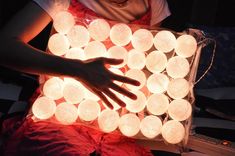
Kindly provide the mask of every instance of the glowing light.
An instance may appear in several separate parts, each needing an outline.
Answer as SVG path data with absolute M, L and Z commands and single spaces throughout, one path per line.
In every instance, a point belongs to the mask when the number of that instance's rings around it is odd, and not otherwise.
M 127 84 L 125 84 L 126 87 L 131 90 L 136 90 L 140 89 L 145 85 L 146 81 L 146 77 L 143 71 L 136 69 L 132 69 L 128 70 L 125 74 L 125 76 L 138 81 L 140 82 L 140 85 L 139 86 L 135 86 Z
M 170 81 L 168 87 L 167 91 L 168 95 L 174 99 L 180 99 L 185 97 L 189 92 L 189 84 L 187 80 L 180 78 L 178 79 L 174 79 Z
M 82 87 L 76 83 L 69 82 L 71 83 L 65 83 L 63 91 L 63 94 L 64 98 L 68 103 L 73 104 L 77 104 L 82 101 L 85 95 L 83 88 L 84 87 Z
M 183 140 L 185 133 L 185 129 L 183 125 L 179 122 L 174 120 L 170 120 L 168 121 L 163 125 L 162 130 L 161 132 L 163 137 L 168 143 L 175 144 L 179 143 Z
M 126 97 L 125 99 L 126 105 L 126 109 L 131 112 L 136 113 L 140 112 L 145 108 L 146 104 L 146 98 L 144 94 L 145 93 L 143 93 L 140 91 L 137 90 L 132 92 L 133 93 L 137 96 L 137 99 L 136 100 L 132 100 L 132 99 Z
M 176 46 L 176 38 L 173 33 L 172 33 L 169 31 L 164 30 L 159 32 L 155 35 L 153 42 L 155 47 L 155 48 L 162 52 L 167 53 L 173 50 Z
M 117 104 L 117 103 L 107 96 L 106 96 L 110 103 L 112 104 L 113 108 L 112 110 L 116 110 L 115 111 L 120 109 L 121 107 L 121 106 Z M 124 100 L 124 96 L 121 94 L 111 89 L 110 89 L 119 99 Z M 103 102 L 102 101 L 103 106 L 107 109 L 111 109 Z
M 178 99 L 173 101 L 172 101 L 169 106 L 168 111 L 170 117 L 175 120 L 179 121 L 183 121 L 187 119 L 191 116 L 192 112 L 192 108 L 191 104 L 187 101 L 183 99 Z
M 56 119 L 62 124 L 67 125 L 73 124 L 77 119 L 78 117 L 78 110 L 76 106 L 71 104 L 69 104 L 65 102 L 63 103 L 61 103 L 57 106 L 55 114 Z
M 68 40 L 66 36 L 62 35 L 63 34 L 55 33 L 57 34 L 53 34 L 49 39 L 48 43 L 48 47 L 51 53 L 55 54 L 53 55 L 61 56 L 65 54 L 69 49 L 70 45 Z
M 70 13 L 66 11 L 62 11 L 60 12 L 55 15 L 53 25 L 56 31 L 62 34 L 67 34 L 71 28 L 75 25 L 75 21 L 73 15 Z
M 85 60 L 85 57 L 84 50 L 80 48 L 72 48 L 68 50 L 65 56 L 67 58 L 72 59 Z
M 85 99 L 91 99 L 89 100 L 99 101 L 100 99 L 97 95 L 90 91 L 89 89 L 85 88 Z
M 62 79 L 61 81 L 61 79 L 56 77 L 53 77 L 49 79 L 44 83 L 43 90 L 44 95 L 54 100 L 56 100 L 62 98 L 63 96 L 62 92 L 64 83 Z
M 39 97 L 34 103 L 32 107 L 32 111 L 35 117 L 39 118 L 37 119 L 41 119 L 43 120 L 51 118 L 54 114 L 56 110 L 56 103 L 51 99 L 47 97 L 42 96 L 44 97 Z
M 157 74 L 152 74 L 147 80 L 147 86 L 148 90 L 152 93 L 162 93 L 166 91 L 167 89 L 167 87 L 169 83 L 169 79 L 165 74 L 159 73 L 155 73 Z
M 109 68 L 110 71 L 115 74 L 119 75 L 124 76 L 124 74 L 121 70 L 114 68 Z M 120 86 L 124 83 L 119 81 L 114 81 L 114 83 Z
M 147 69 L 153 73 L 159 73 L 163 71 L 166 67 L 167 63 L 167 59 L 166 55 L 162 52 L 158 51 L 154 51 L 149 54 L 148 55 L 146 59 L 146 65 Z
M 91 100 L 85 100 L 81 102 L 78 107 L 78 111 L 80 119 L 84 120 L 85 121 L 92 121 L 96 119 L 100 113 L 101 109 L 99 104 L 95 101 Z
M 197 43 L 194 37 L 190 35 L 183 35 L 177 38 L 177 44 L 175 50 L 175 51 L 177 54 L 178 55 L 185 58 L 191 57 L 196 51 L 197 47 Z
M 147 108 L 148 112 L 149 112 L 154 115 L 160 115 L 164 114 L 167 110 L 169 105 L 169 101 L 167 96 L 163 94 L 153 94 L 148 98 L 147 103 Z
M 128 57 L 127 64 L 129 68 L 134 69 L 140 69 L 140 70 L 144 68 L 146 62 L 145 55 L 144 53 L 134 49 L 130 50 L 128 53 Z
M 85 27 L 80 25 L 78 25 L 74 26 L 68 33 L 67 36 L 70 43 L 72 47 L 83 47 L 87 45 L 90 40 L 89 32 L 88 31 Z
M 88 29 L 90 36 L 95 40 L 99 41 L 103 41 L 109 37 L 110 31 L 110 26 L 108 22 L 106 20 L 102 19 L 97 19 L 93 21 L 89 24 Z
M 153 37 L 152 33 L 148 30 L 144 29 L 139 29 L 133 33 L 132 39 L 131 41 L 134 48 L 141 51 L 147 51 L 152 47 L 153 43 Z
M 139 131 L 140 129 L 140 121 L 138 117 L 134 114 L 129 114 L 131 113 L 127 114 L 126 114 L 122 116 L 121 117 L 119 121 L 119 128 L 122 134 L 129 137 L 135 136 Z
M 169 60 L 166 68 L 167 74 L 173 78 L 182 78 L 186 76 L 189 72 L 190 68 L 189 62 L 185 58 L 178 56 L 176 56 L 169 59 Z
M 93 42 L 89 42 L 87 46 L 85 47 L 84 52 L 87 60 L 88 59 L 100 57 L 105 57 L 106 55 L 106 48 L 104 44 L 98 41 L 91 41 Z
M 140 130 L 144 136 L 150 139 L 152 139 L 159 135 L 161 132 L 162 124 L 161 120 L 157 117 L 152 115 L 148 116 L 147 116 L 142 120 L 141 121 L 140 126 Z
M 122 59 L 123 61 L 124 62 L 118 65 L 112 65 L 112 67 L 119 68 L 125 66 L 127 61 L 127 54 L 128 56 L 127 50 L 123 47 L 118 46 L 114 46 L 108 49 L 108 56 L 109 58 Z
M 117 23 L 119 24 L 116 24 L 111 28 L 110 33 L 110 38 L 112 42 L 116 45 L 120 46 L 124 46 L 128 44 L 131 40 L 132 32 L 129 26 L 125 24 L 121 23 Z
M 104 110 L 100 113 L 100 114 L 98 118 L 98 124 L 100 129 L 104 132 L 109 133 L 115 130 L 116 129 L 117 129 L 119 122 L 119 114 L 115 111 L 106 109 Z

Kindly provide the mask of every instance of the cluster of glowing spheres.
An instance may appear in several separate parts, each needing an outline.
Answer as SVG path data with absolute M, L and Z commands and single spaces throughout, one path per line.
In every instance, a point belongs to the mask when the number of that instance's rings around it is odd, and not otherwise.
M 167 89 L 169 83 L 169 79 L 165 74 L 159 73 L 155 73 L 157 74 L 152 74 L 147 80 L 147 86 L 148 90 L 152 93 L 164 93 Z
M 78 107 L 78 111 L 80 119 L 86 121 L 92 121 L 96 119 L 99 115 L 101 110 L 99 103 L 95 102 L 97 101 L 89 100 L 85 100 L 81 102 Z
M 51 53 L 55 55 L 60 56 L 64 55 L 69 49 L 70 45 L 68 38 L 65 35 L 57 33 L 55 34 L 53 34 L 49 39 L 48 43 L 48 47 Z
M 68 125 L 72 124 L 77 120 L 78 116 L 78 110 L 76 106 L 65 102 L 63 103 L 59 103 L 61 104 L 57 105 L 55 115 L 56 118 L 61 124 Z
M 137 30 L 133 33 L 131 43 L 132 41 L 132 46 L 136 49 L 140 51 L 148 51 L 153 45 L 153 36 L 151 32 L 149 30 L 145 29 L 139 29 Z
M 153 73 L 159 73 L 163 71 L 166 67 L 167 63 L 167 58 L 165 54 L 163 52 L 159 51 L 155 51 L 151 52 L 151 53 L 147 55 L 146 62 L 146 68 Z
M 179 122 L 175 120 L 170 120 L 166 122 L 162 127 L 161 132 L 162 136 L 168 143 L 175 144 L 179 143 L 184 139 L 185 133 L 185 129 L 183 125 Z
M 138 81 L 140 82 L 140 85 L 138 86 L 134 86 L 129 84 L 125 84 L 128 89 L 133 90 L 137 90 L 143 88 L 146 82 L 146 77 L 144 72 L 140 70 L 136 69 L 132 69 L 128 70 L 125 74 L 125 76 Z
M 126 109 L 131 112 L 136 113 L 140 112 L 145 108 L 146 104 L 146 98 L 144 94 L 145 93 L 143 93 L 140 91 L 137 90 L 132 92 L 133 93 L 137 96 L 137 99 L 135 100 L 131 100 L 133 99 L 127 98 L 125 99 L 126 105 Z
M 110 31 L 110 38 L 112 42 L 116 45 L 120 46 L 124 46 L 128 44 L 131 40 L 132 34 L 132 32 L 129 26 L 125 24 L 121 23 L 120 23 L 113 25 Z
M 62 11 L 58 13 L 57 13 L 54 18 L 53 21 L 53 25 L 56 31 L 60 33 L 61 34 L 67 34 L 71 28 L 75 25 L 75 20 L 72 14 L 66 11 Z
M 43 96 L 36 99 L 36 101 L 34 103 L 32 107 L 32 111 L 36 118 L 43 120 L 51 118 L 54 114 L 56 110 L 56 103 L 51 99 L 47 97 Z
M 98 41 L 102 41 L 106 40 L 109 36 L 110 32 L 110 26 L 108 22 L 106 20 L 102 19 L 97 19 L 93 21 L 89 24 L 88 29 L 90 35 L 94 40 Z
M 119 121 L 119 128 L 122 134 L 129 137 L 133 137 L 134 136 L 139 132 L 140 128 L 140 119 L 134 114 L 129 113 L 127 114 L 126 114 L 122 116 L 121 117 Z
M 73 104 L 77 104 L 83 100 L 85 95 L 83 87 L 80 87 L 82 86 L 77 84 L 77 83 L 68 82 L 70 83 L 65 83 L 63 90 L 63 94 L 64 98 L 68 103 Z
M 117 65 L 112 65 L 113 67 L 120 68 L 126 65 L 128 53 L 126 49 L 124 47 L 118 46 L 114 46 L 110 48 L 109 48 L 107 52 L 109 54 L 107 54 L 109 58 L 122 59 L 123 61 L 121 64 Z
M 43 90 L 43 92 L 45 96 L 50 98 L 54 100 L 57 100 L 63 97 L 63 93 L 64 81 L 61 79 L 57 77 L 53 77 L 49 79 L 44 83 Z
M 65 55 L 65 58 L 74 59 L 81 60 L 85 60 L 85 57 L 84 50 L 80 48 L 72 48 L 68 50 Z
M 116 111 L 112 110 L 104 109 L 106 110 L 103 110 L 100 114 L 98 118 L 98 124 L 100 129 L 104 132 L 109 133 L 117 129 L 117 128 L 119 124 L 119 118 L 120 118 L 118 113 Z
M 135 49 L 133 49 L 129 51 L 128 54 L 127 66 L 131 69 L 138 69 L 140 70 L 144 68 L 146 61 L 145 55 L 144 53 L 139 51 Z
M 152 94 L 148 99 L 146 105 L 146 109 L 147 107 L 148 112 L 154 115 L 161 115 L 167 112 L 169 105 L 169 101 L 168 97 L 164 94 Z
M 181 35 L 181 36 L 177 38 L 177 42 L 176 46 L 175 51 L 177 54 L 178 55 L 182 57 L 186 58 L 190 57 L 195 54 L 197 47 L 197 42 L 193 36 L 189 35 Z
M 124 76 L 124 74 L 120 69 L 114 68 L 109 68 L 110 71 L 115 74 L 122 76 Z M 117 81 L 113 81 L 114 83 L 120 86 L 124 83 L 123 82 Z
M 156 116 L 152 115 L 148 115 L 150 116 L 146 116 L 143 120 L 142 118 L 140 125 L 140 130 L 142 134 L 146 137 L 150 139 L 152 139 L 159 135 L 161 133 L 162 123 L 160 119 Z
M 182 78 L 178 78 L 180 79 L 174 79 L 169 82 L 167 90 L 167 94 L 172 98 L 175 99 L 179 99 L 183 98 L 187 95 L 188 95 L 190 87 L 189 82 L 186 80 Z
M 192 112 L 192 107 L 190 103 L 186 100 L 182 99 L 176 99 L 178 100 L 173 100 L 170 104 L 168 110 L 169 116 L 173 119 L 179 121 L 183 121 L 187 119 L 191 116 Z
M 100 57 L 105 57 L 107 52 L 105 45 L 101 42 L 97 41 L 91 41 L 93 42 L 89 42 L 87 46 L 84 49 L 84 51 L 86 59 L 88 59 Z

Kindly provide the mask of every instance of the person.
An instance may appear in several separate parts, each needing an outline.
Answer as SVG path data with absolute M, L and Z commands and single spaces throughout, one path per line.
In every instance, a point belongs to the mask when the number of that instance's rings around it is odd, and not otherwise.
M 114 65 L 122 63 L 122 60 L 106 58 L 96 58 L 83 61 L 64 58 L 46 53 L 29 45 L 28 42 L 36 36 L 50 23 L 57 12 L 68 9 L 76 16 L 80 18 L 84 18 L 88 15 L 104 18 L 108 20 L 130 23 L 149 25 L 153 27 L 158 27 L 164 19 L 170 15 L 170 12 L 166 0 L 70 0 L 34 0 L 29 3 L 4 26 L 0 32 L 1 37 L 0 42 L 5 44 L 0 44 L 0 65 L 8 67 L 23 72 L 40 75 L 63 76 L 72 77 L 80 81 L 97 95 L 111 108 L 113 107 L 107 96 L 124 108 L 125 103 L 114 94 L 111 89 L 116 91 L 132 99 L 137 99 L 136 95 L 121 87 L 114 84 L 112 80 L 115 80 L 134 85 L 139 85 L 139 82 L 124 76 L 117 75 L 109 71 L 105 65 Z M 148 150 L 138 146 L 132 141 L 120 136 L 116 138 L 113 136 L 106 134 L 84 127 L 66 126 L 54 124 L 49 124 L 45 122 L 34 123 L 31 119 L 26 119 L 17 129 L 12 135 L 6 145 L 5 155 L 38 155 L 88 155 L 96 150 L 103 155 L 110 155 L 110 151 L 114 155 L 145 155 L 151 155 Z M 99 148 L 98 147 L 112 143 L 119 146 L 115 148 L 110 146 Z M 71 131 L 76 131 L 76 139 L 72 137 Z M 120 140 L 125 140 L 125 143 Z

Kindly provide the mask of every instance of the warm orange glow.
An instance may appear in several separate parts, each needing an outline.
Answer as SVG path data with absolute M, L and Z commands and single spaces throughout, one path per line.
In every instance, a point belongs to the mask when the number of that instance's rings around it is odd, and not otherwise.
M 87 60 L 88 59 L 99 57 L 104 57 L 108 54 L 105 53 L 107 53 L 105 45 L 101 42 L 97 41 L 91 41 L 93 42 L 89 42 L 87 46 L 84 48 L 84 52 Z
M 98 41 L 102 41 L 106 40 L 109 36 L 110 32 L 110 26 L 108 22 L 106 20 L 102 19 L 97 19 L 95 20 L 94 20 L 89 24 L 88 29 L 90 35 L 94 40 Z
M 53 55 L 61 56 L 65 54 L 69 49 L 70 45 L 68 40 L 66 36 L 58 33 L 54 34 L 49 38 L 48 44 L 48 47 L 51 53 L 55 54 Z
M 136 69 L 132 69 L 128 70 L 125 74 L 125 76 L 126 76 L 135 80 L 139 81 L 140 83 L 140 85 L 139 86 L 135 86 L 127 84 L 125 84 L 126 87 L 131 90 L 136 90 L 140 89 L 145 85 L 146 81 L 146 77 L 143 71 Z
M 140 121 L 138 117 L 134 114 L 126 114 L 122 116 L 121 117 L 119 123 L 119 128 L 122 134 L 129 137 L 135 136 L 139 131 L 140 129 Z
M 54 18 L 53 21 L 53 25 L 56 31 L 62 34 L 67 34 L 71 28 L 75 25 L 75 21 L 73 15 L 70 13 L 66 11 L 62 11 L 58 13 L 57 13 Z
M 135 49 L 133 49 L 128 52 L 128 57 L 127 64 L 129 68 L 134 69 L 138 69 L 140 70 L 144 68 L 146 61 L 145 55 L 144 53 L 139 51 Z
M 147 108 L 148 112 L 149 112 L 154 115 L 160 115 L 164 114 L 167 110 L 169 105 L 169 101 L 167 96 L 164 94 L 153 94 L 148 98 L 147 103 Z
M 108 49 L 108 56 L 109 58 L 122 59 L 123 61 L 124 62 L 118 65 L 112 65 L 112 67 L 116 68 L 120 68 L 126 65 L 127 59 L 127 55 L 128 55 L 127 51 L 124 47 L 118 46 L 114 46 Z
M 70 83 L 65 83 L 63 90 L 63 94 L 64 98 L 68 103 L 73 104 L 77 104 L 82 101 L 85 95 L 83 87 L 82 87 L 76 83 L 68 82 Z
M 167 89 L 167 87 L 169 83 L 169 79 L 165 74 L 159 73 L 155 73 L 157 74 L 152 74 L 147 80 L 147 86 L 148 90 L 152 93 L 162 93 L 166 91 Z
M 177 54 L 178 55 L 182 57 L 186 58 L 190 57 L 195 54 L 197 47 L 197 43 L 194 37 L 190 35 L 183 35 L 177 38 L 177 42 L 176 46 L 175 51 Z
M 139 29 L 133 33 L 132 39 L 131 41 L 134 48 L 140 51 L 147 51 L 152 47 L 153 43 L 153 36 L 151 32 L 149 30 L 145 29 Z
M 72 59 L 85 60 L 85 57 L 84 50 L 80 48 L 72 48 L 70 49 L 69 49 L 65 55 L 66 58 Z
M 180 99 L 185 97 L 189 92 L 189 84 L 187 80 L 180 78 L 179 79 L 175 79 L 171 80 L 168 86 L 167 92 L 170 97 L 174 99 Z
M 63 92 L 63 87 L 64 83 L 62 79 L 61 81 L 61 79 L 56 77 L 53 77 L 49 79 L 44 83 L 43 90 L 44 95 L 54 100 L 55 100 L 59 99 L 63 97 L 62 90 Z
M 143 109 L 144 111 L 144 109 L 146 105 L 146 98 L 144 94 L 144 93 L 141 92 L 141 91 L 135 90 L 137 91 L 132 91 L 132 93 L 134 93 L 137 97 L 137 99 L 135 100 L 133 100 L 127 97 L 125 99 L 126 105 L 126 109 L 131 112 L 136 113 L 141 112 Z
M 96 119 L 100 113 L 101 109 L 99 104 L 95 101 L 91 100 L 85 100 L 81 102 L 78 107 L 78 113 L 81 120 L 88 121 L 92 121 Z
M 120 46 L 124 46 L 128 44 L 131 40 L 132 32 L 129 26 L 125 24 L 121 23 L 117 23 L 119 24 L 116 24 L 111 28 L 110 33 L 110 38 L 112 42 L 116 45 Z
M 167 64 L 167 59 L 166 55 L 162 52 L 158 51 L 154 51 L 149 54 L 148 55 L 146 59 L 146 65 L 147 69 L 153 73 L 158 73 L 162 72 L 165 68 Z

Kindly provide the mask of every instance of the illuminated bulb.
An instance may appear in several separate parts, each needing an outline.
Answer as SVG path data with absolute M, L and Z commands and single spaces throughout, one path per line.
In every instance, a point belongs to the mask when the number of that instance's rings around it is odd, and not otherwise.
M 40 97 L 33 103 L 32 110 L 32 111 L 34 115 L 36 118 L 44 120 L 47 119 L 51 118 L 54 114 L 56 110 L 56 103 L 51 99 L 47 97 Z
M 115 74 L 119 75 L 124 76 L 124 74 L 121 70 L 114 68 L 109 68 L 110 71 Z M 120 86 L 124 83 L 119 81 L 114 81 L 114 83 Z
M 148 112 L 149 112 L 154 115 L 160 115 L 164 114 L 167 110 L 169 105 L 169 101 L 167 96 L 163 94 L 153 94 L 148 98 L 147 103 L 147 108 Z
M 53 77 L 49 79 L 44 83 L 43 90 L 44 95 L 54 100 L 55 100 L 59 99 L 63 97 L 63 92 L 62 94 L 64 82 L 60 78 L 54 77 Z
M 134 69 L 140 69 L 140 70 L 144 68 L 146 61 L 145 55 L 144 53 L 134 49 L 133 49 L 129 51 L 128 54 L 127 64 L 129 68 Z
M 175 56 L 175 57 L 170 58 L 167 64 L 166 70 L 168 75 L 173 78 L 182 78 L 186 76 L 189 72 L 190 68 L 189 62 L 184 58 L 179 56 Z
M 112 110 L 104 109 L 106 110 L 103 110 L 100 114 L 98 118 L 98 124 L 100 129 L 104 132 L 109 133 L 115 130 L 116 129 L 117 129 L 119 122 L 119 115 L 116 111 Z
M 69 82 L 71 83 L 65 83 L 63 91 L 63 94 L 64 98 L 68 103 L 73 104 L 77 104 L 82 101 L 85 95 L 83 94 L 85 94 L 83 88 L 84 87 L 82 87 L 76 83 Z
M 89 24 L 88 29 L 90 36 L 95 40 L 99 41 L 103 41 L 109 37 L 110 31 L 110 26 L 108 22 L 106 20 L 102 19 L 97 19 L 93 21 Z
M 114 46 L 110 48 L 109 48 L 107 52 L 108 52 L 108 57 L 110 58 L 121 59 L 124 61 L 120 64 L 116 65 L 112 65 L 112 67 L 114 67 L 118 68 L 122 67 L 126 65 L 127 57 L 128 54 L 126 49 L 124 47 L 118 46 Z
M 112 104 L 113 108 L 112 110 L 116 110 L 115 111 L 120 109 L 122 107 L 119 105 L 109 97 L 107 96 L 106 96 L 109 102 Z M 121 94 L 111 89 L 110 89 L 118 98 L 124 101 L 124 96 Z M 102 102 L 104 107 L 107 109 L 111 109 L 103 102 Z
M 73 124 L 77 119 L 78 117 L 78 110 L 76 106 L 65 102 L 63 103 L 61 103 L 57 106 L 55 114 L 56 119 L 62 124 L 67 125 Z
M 153 115 L 148 115 L 150 116 L 146 116 L 143 120 L 142 118 L 140 125 L 140 130 L 144 136 L 150 139 L 152 139 L 159 135 L 161 132 L 162 124 L 161 120 L 157 117 Z
M 177 38 L 177 42 L 175 50 L 176 54 L 182 57 L 187 58 L 193 56 L 196 51 L 197 47 L 197 43 L 194 37 L 190 35 L 183 35 Z
M 155 73 L 157 74 L 152 74 L 147 80 L 147 86 L 148 90 L 152 93 L 162 93 L 166 91 L 167 89 L 167 87 L 169 83 L 169 79 L 165 74 L 159 73 Z
M 138 86 L 134 86 L 129 84 L 125 84 L 128 89 L 132 90 L 136 90 L 140 89 L 145 85 L 146 81 L 146 77 L 143 71 L 136 69 L 132 69 L 128 70 L 125 74 L 125 76 L 138 81 L 140 82 L 140 85 Z
M 62 35 L 63 34 L 55 33 L 57 34 L 53 34 L 49 39 L 48 43 L 48 47 L 51 53 L 55 54 L 53 55 L 61 56 L 65 54 L 69 49 L 70 45 L 68 40 L 66 36 Z
M 137 96 L 137 99 L 136 100 L 132 100 L 132 99 L 126 97 L 125 99 L 126 105 L 126 109 L 131 112 L 136 113 L 140 112 L 145 108 L 146 104 L 146 98 L 144 94 L 145 93 L 143 93 L 140 91 L 137 90 L 132 92 L 133 93 Z
M 113 25 L 110 31 L 110 38 L 112 42 L 116 45 L 120 46 L 124 46 L 128 44 L 131 40 L 132 32 L 129 26 L 125 24 L 121 23 L 120 23 Z
M 132 39 L 131 41 L 134 48 L 141 51 L 147 51 L 152 47 L 153 43 L 153 37 L 152 33 L 148 30 L 144 29 L 140 29 L 136 31 L 133 34 Z
M 173 119 L 179 121 L 183 121 L 187 119 L 191 116 L 192 112 L 192 108 L 191 104 L 187 101 L 183 99 L 178 99 L 173 101 L 172 101 L 169 106 L 168 111 L 169 116 Z
M 186 80 L 182 78 L 178 78 L 180 79 L 174 79 L 170 81 L 167 89 L 167 93 L 171 98 L 176 99 L 180 99 L 185 97 L 189 92 L 189 82 Z
M 162 52 L 158 51 L 154 51 L 149 54 L 148 55 L 146 59 L 146 65 L 147 69 L 153 73 L 159 73 L 163 71 L 166 67 L 167 63 L 167 59 L 166 55 Z
M 106 48 L 104 44 L 98 41 L 91 41 L 93 42 L 89 42 L 87 46 L 85 47 L 84 52 L 87 60 L 88 59 L 100 57 L 105 57 L 106 53 Z
M 164 124 L 163 124 L 161 133 L 162 133 L 163 138 L 169 143 L 174 144 L 180 143 L 183 139 L 185 135 L 185 129 L 183 125 L 179 122 L 174 120 L 170 120 L 168 121 Z
M 74 26 L 68 33 L 67 36 L 70 43 L 72 47 L 83 47 L 87 45 L 90 40 L 89 32 L 88 31 L 85 27 L 80 25 L 78 25 Z
M 95 101 L 91 100 L 85 100 L 81 102 L 78 106 L 78 111 L 80 119 L 81 119 L 85 121 L 92 121 L 96 119 L 100 113 L 101 109 L 99 104 Z
M 138 117 L 134 114 L 129 114 L 131 113 L 127 114 L 126 114 L 122 116 L 121 117 L 119 121 L 119 128 L 122 134 L 129 137 L 135 136 L 139 131 L 140 129 L 140 121 Z
M 70 49 L 69 49 L 65 55 L 66 58 L 72 59 L 85 60 L 85 57 L 84 50 L 80 48 L 72 48 Z
M 159 32 L 155 35 L 153 42 L 155 47 L 155 48 L 162 52 L 167 53 L 173 50 L 176 46 L 176 38 L 173 33 L 172 33 L 169 31 L 164 30 Z
M 85 88 L 85 99 L 91 99 L 89 100 L 99 101 L 100 99 L 97 95 L 89 90 L 90 89 Z
M 53 25 L 56 31 L 62 34 L 67 34 L 71 28 L 75 25 L 75 21 L 73 15 L 70 13 L 66 11 L 62 11 L 58 13 L 57 13 L 54 18 Z

